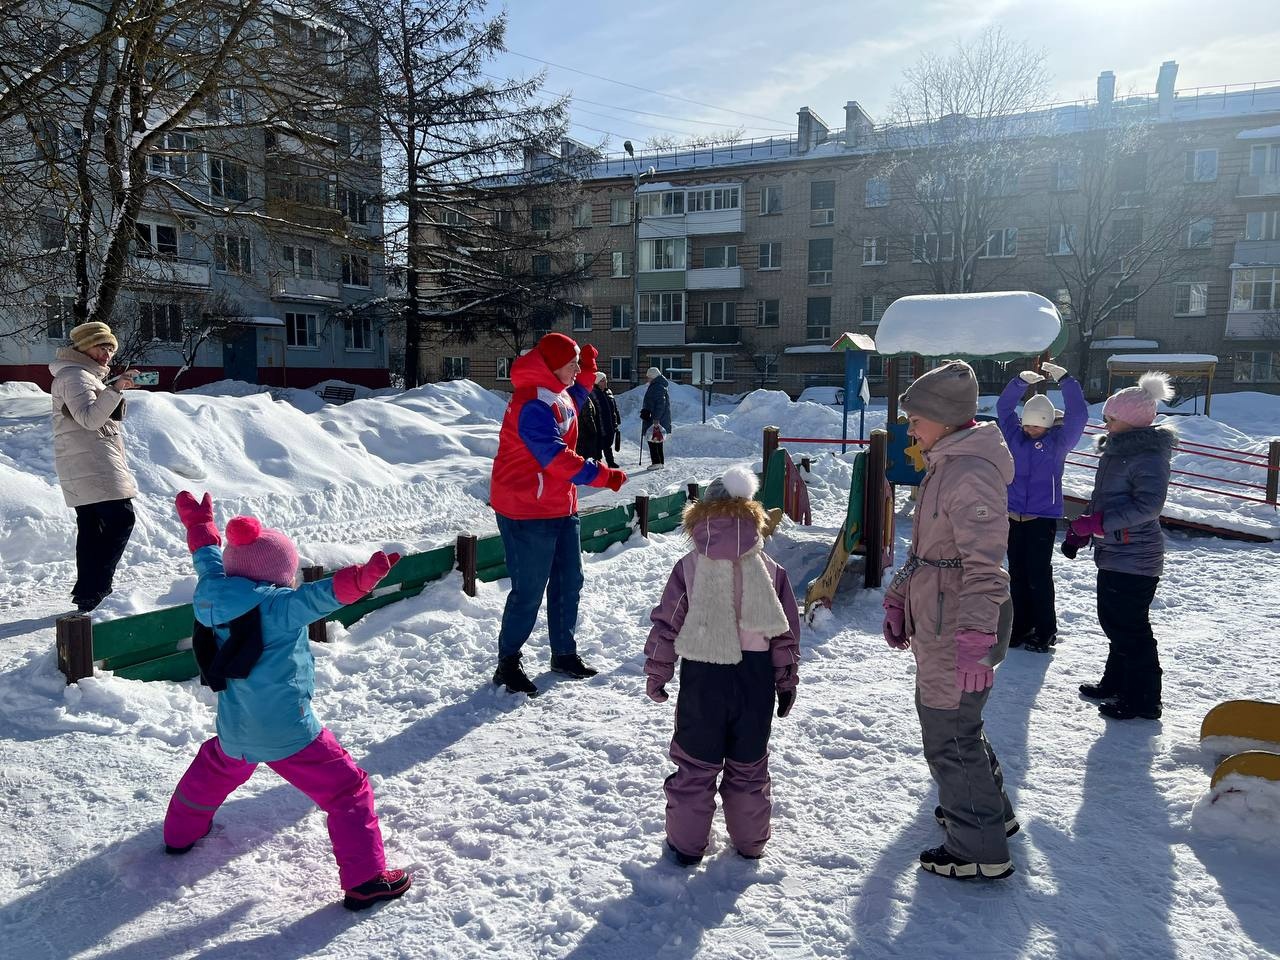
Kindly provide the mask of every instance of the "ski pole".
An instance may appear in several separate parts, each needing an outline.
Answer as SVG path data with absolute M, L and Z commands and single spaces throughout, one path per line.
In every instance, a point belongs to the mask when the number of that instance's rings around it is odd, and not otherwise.
M 644 451 L 646 426 L 642 420 L 640 443 L 639 442 L 640 450 L 638 463 L 638 467 L 643 465 L 643 455 Z

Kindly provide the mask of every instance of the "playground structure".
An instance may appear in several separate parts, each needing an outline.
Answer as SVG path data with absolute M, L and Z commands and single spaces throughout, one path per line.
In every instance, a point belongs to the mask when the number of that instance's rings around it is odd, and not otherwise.
M 1224 781 L 1232 775 L 1280 782 L 1280 703 L 1248 700 L 1235 700 L 1222 703 L 1210 710 L 1202 723 L 1200 736 L 1202 747 L 1220 756 L 1210 782 L 1214 802 L 1225 793 L 1233 792 L 1236 788 Z

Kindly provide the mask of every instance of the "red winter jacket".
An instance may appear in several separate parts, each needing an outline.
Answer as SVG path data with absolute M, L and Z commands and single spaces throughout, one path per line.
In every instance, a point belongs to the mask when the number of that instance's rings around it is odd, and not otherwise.
M 504 416 L 491 476 L 490 503 L 495 512 L 511 519 L 537 519 L 565 517 L 578 512 L 576 485 L 597 485 L 602 470 L 597 462 L 585 460 L 575 452 L 577 433 L 577 410 L 583 405 L 594 382 L 595 368 L 581 370 L 574 384 L 566 389 L 553 373 L 540 353 L 535 350 L 516 358 L 511 368 L 513 395 Z

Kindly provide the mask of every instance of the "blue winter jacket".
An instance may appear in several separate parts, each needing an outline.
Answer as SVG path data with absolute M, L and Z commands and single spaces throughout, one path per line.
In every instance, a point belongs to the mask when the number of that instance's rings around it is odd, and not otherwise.
M 658 423 L 666 433 L 670 433 L 672 429 L 672 424 L 668 382 L 664 375 L 658 375 L 648 385 L 642 405 L 642 411 L 650 411 L 653 416 L 653 421 Z
M 253 763 L 285 759 L 309 745 L 323 729 L 310 708 L 314 689 L 314 659 L 309 647 L 307 626 L 341 607 L 329 578 L 292 589 L 225 574 L 220 547 L 212 545 L 197 549 L 192 558 L 198 577 L 193 603 L 196 620 L 213 630 L 219 647 L 230 638 L 229 622 L 258 606 L 261 612 L 263 654 L 245 679 L 228 679 L 226 689 L 218 694 L 216 728 L 220 745 L 227 754 Z
M 1172 453 L 1177 441 L 1177 431 L 1168 423 L 1157 426 L 1134 429 L 1101 437 L 1097 441 L 1100 458 L 1093 491 L 1087 513 L 1103 513 L 1103 536 L 1094 538 L 1094 558 L 1099 569 L 1159 578 L 1162 572 L 1165 543 L 1159 520 L 1169 485 Z
M 1022 428 L 1016 408 L 1028 385 L 1017 376 L 1005 388 L 997 403 L 998 424 L 1014 459 L 1015 477 L 1008 487 L 1008 511 L 1012 513 L 1038 517 L 1059 518 L 1063 517 L 1062 477 L 1066 458 L 1080 440 L 1088 420 L 1088 407 L 1080 384 L 1072 377 L 1066 376 L 1060 382 L 1065 408 L 1062 425 L 1050 428 L 1041 438 L 1032 439 Z

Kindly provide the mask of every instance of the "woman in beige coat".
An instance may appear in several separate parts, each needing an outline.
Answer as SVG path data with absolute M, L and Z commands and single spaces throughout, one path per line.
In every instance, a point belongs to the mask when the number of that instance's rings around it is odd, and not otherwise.
M 910 555 L 885 594 L 884 636 L 891 648 L 914 651 L 917 663 L 916 700 L 926 758 L 940 795 L 935 815 L 948 834 L 945 843 L 920 854 L 921 868 L 946 876 L 1002 878 L 1014 872 L 1006 838 L 1019 828 L 1004 789 L 999 765 L 983 732 L 982 711 L 994 679 L 994 669 L 1007 651 L 1011 621 L 1009 578 L 1001 566 L 1007 547 L 1007 486 L 1013 478 L 1013 460 L 996 423 L 976 423 L 978 386 L 972 369 L 963 361 L 949 361 L 916 380 L 899 399 L 909 421 L 909 433 L 924 453 L 928 468 L 917 494 Z
M 114 573 L 134 526 L 133 498 L 137 491 L 135 479 L 126 463 L 120 427 L 127 405 L 121 391 L 135 387 L 131 369 L 110 385 L 106 382 L 110 361 L 119 346 L 107 323 L 89 322 L 71 329 L 72 346 L 61 348 L 50 365 L 55 467 L 67 505 L 77 510 L 77 580 L 71 598 L 82 613 L 94 609 L 112 591 Z

